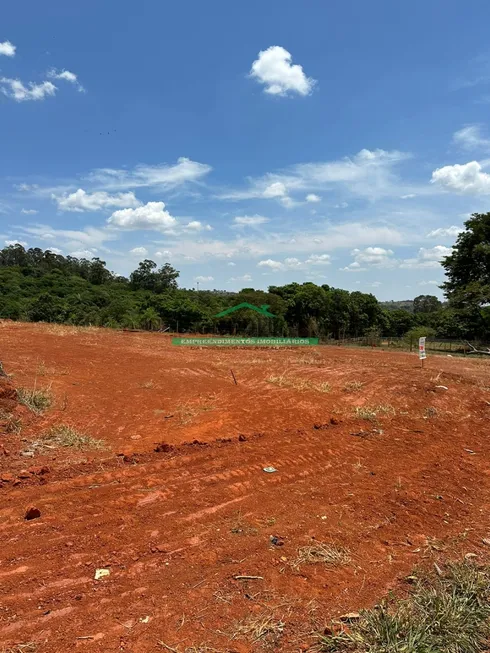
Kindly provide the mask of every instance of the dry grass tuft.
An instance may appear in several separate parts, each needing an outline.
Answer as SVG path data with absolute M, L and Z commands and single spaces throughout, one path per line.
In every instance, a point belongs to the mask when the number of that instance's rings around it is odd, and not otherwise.
M 266 643 L 269 645 L 276 645 L 284 631 L 285 624 L 282 620 L 277 618 L 273 613 L 268 612 L 260 615 L 247 617 L 243 622 L 237 624 L 233 633 L 230 639 L 250 639 L 253 643 L 260 642 Z
M 430 406 L 426 407 L 424 413 L 424 417 L 430 419 L 430 418 L 434 418 L 438 416 L 438 412 L 437 408 Z
M 343 391 L 349 393 L 355 393 L 360 391 L 364 385 L 364 383 L 359 381 L 350 381 L 345 383 L 343 387 Z
M 19 402 L 26 406 L 35 413 L 40 413 L 49 408 L 52 404 L 52 395 L 49 388 L 37 389 L 17 388 L 17 395 Z
M 385 601 L 371 609 L 360 613 L 360 618 L 349 623 L 350 630 L 320 637 L 320 651 L 327 653 L 482 653 L 488 650 L 488 639 L 490 635 L 490 567 L 480 568 L 468 562 L 449 565 L 441 574 L 426 574 L 415 580 L 415 585 L 408 599 L 391 602 Z
M 375 421 L 379 415 L 390 416 L 396 416 L 396 409 L 392 405 L 388 404 L 382 404 L 375 406 L 359 406 L 355 408 L 355 416 L 361 419 L 369 421 Z
M 293 388 L 300 391 L 313 390 L 318 392 L 327 393 L 331 391 L 331 385 L 327 382 L 317 382 L 307 379 L 302 379 L 295 377 L 287 377 L 285 373 L 282 376 L 276 376 L 272 375 L 268 377 L 267 381 L 280 387 Z
M 5 649 L 1 649 L 1 653 L 36 653 L 37 649 L 37 644 L 33 642 L 28 642 L 26 643 L 21 643 Z
M 346 548 L 330 544 L 315 542 L 314 544 L 302 547 L 298 551 L 298 556 L 290 563 L 295 569 L 305 564 L 323 564 L 329 567 L 333 567 L 344 566 L 350 563 L 351 559 L 349 552 Z
M 72 448 L 80 450 L 91 449 L 106 449 L 106 444 L 103 440 L 95 439 L 83 433 L 81 433 L 72 427 L 61 423 L 60 425 L 54 426 L 41 437 L 41 444 L 49 448 L 56 448 L 61 447 Z

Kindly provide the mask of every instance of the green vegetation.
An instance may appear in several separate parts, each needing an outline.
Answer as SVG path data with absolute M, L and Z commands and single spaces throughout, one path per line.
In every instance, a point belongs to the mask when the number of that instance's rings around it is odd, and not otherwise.
M 64 424 L 53 426 L 53 427 L 42 436 L 42 444 L 51 447 L 67 447 L 81 450 L 88 449 L 101 449 L 105 448 L 105 444 L 103 440 L 98 440 L 78 431 L 72 427 Z
M 356 291 L 352 292 L 310 282 L 272 286 L 266 291 L 245 288 L 238 292 L 221 290 L 201 291 L 178 288 L 179 273 L 168 262 L 158 268 L 156 262 L 146 259 L 127 278 L 116 275 L 108 270 L 104 261 L 94 257 L 91 261 L 56 254 L 37 248 L 25 249 L 19 244 L 0 249 L 0 318 L 79 325 L 154 330 L 167 329 L 183 333 L 193 332 L 256 336 L 296 336 L 340 339 L 367 336 L 373 345 L 379 336 L 401 337 L 408 333 L 427 335 L 433 334 L 439 338 L 485 339 L 490 328 L 490 214 L 475 214 L 466 223 L 466 231 L 460 234 L 452 254 L 441 262 L 449 278 L 444 287 L 449 302 L 443 304 L 433 295 L 421 295 L 410 301 L 379 303 L 374 295 Z M 266 306 L 274 318 L 248 308 L 226 314 L 227 310 L 239 304 Z
M 418 579 L 408 599 L 392 603 L 384 602 L 370 610 L 364 611 L 356 618 L 350 620 L 348 631 L 335 633 L 321 638 L 320 650 L 326 653 L 481 653 L 488 650 L 488 638 L 490 634 L 490 572 L 488 568 L 480 569 L 469 562 L 450 565 L 440 576 L 435 574 Z
M 37 389 L 17 388 L 17 395 L 19 402 L 23 404 L 33 411 L 33 412 L 40 413 L 49 408 L 52 403 L 52 396 L 49 389 Z

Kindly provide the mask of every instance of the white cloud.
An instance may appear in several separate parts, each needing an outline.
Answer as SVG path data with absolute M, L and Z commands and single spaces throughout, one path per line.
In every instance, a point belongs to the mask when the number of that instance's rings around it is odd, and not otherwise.
M 130 250 L 130 254 L 137 256 L 146 256 L 148 255 L 148 251 L 145 247 L 141 246 L 140 247 L 136 247 Z
M 177 220 L 166 210 L 164 202 L 148 202 L 148 203 L 135 209 L 129 208 L 116 211 L 107 219 L 108 224 L 114 227 L 125 229 L 146 229 L 164 231 L 168 231 L 177 225 Z
M 75 192 L 58 196 L 52 193 L 52 199 L 57 202 L 59 209 L 63 211 L 79 212 L 90 211 L 97 211 L 108 208 L 136 208 L 142 204 L 135 196 L 133 192 L 119 193 L 111 195 L 104 191 L 99 191 L 92 193 L 87 193 L 84 189 L 79 189 Z
M 83 86 L 79 83 L 78 78 L 76 74 L 70 71 L 66 70 L 58 71 L 55 69 L 51 69 L 47 74 L 50 78 L 59 80 L 63 80 L 68 82 L 76 86 L 81 93 L 85 90 Z
M 456 237 L 464 230 L 463 227 L 459 227 L 454 225 L 446 228 L 438 228 L 429 232 L 427 235 L 428 238 L 437 237 Z
M 269 259 L 265 260 L 261 260 L 257 265 L 259 267 L 268 268 L 274 271 L 284 270 L 285 268 L 284 264 L 279 261 Z
M 269 222 L 269 219 L 263 216 L 256 215 L 254 216 L 239 216 L 235 217 L 233 221 L 235 227 L 255 226 Z
M 15 55 L 16 50 L 16 46 L 11 43 L 11 42 L 7 40 L 8 41 L 2 42 L 0 42 L 0 55 L 2 55 L 10 57 L 14 57 Z
M 237 265 L 233 262 L 228 262 L 227 265 L 229 266 L 233 266 L 233 267 Z
M 198 182 L 212 170 L 211 166 L 193 161 L 184 157 L 180 157 L 175 165 L 162 164 L 153 166 L 145 165 L 138 165 L 133 170 L 115 169 L 106 168 L 94 170 L 87 178 L 90 182 L 98 185 L 107 190 L 116 190 L 128 188 L 147 187 L 153 187 L 163 189 L 170 189 L 189 182 Z
M 247 282 L 252 281 L 252 276 L 249 274 L 244 274 L 243 276 L 233 277 L 232 277 L 227 281 L 230 282 Z
M 440 262 L 442 258 L 451 254 L 453 249 L 442 245 L 438 245 L 432 248 L 420 248 L 418 252 L 417 258 L 406 259 L 401 261 L 399 267 L 403 269 L 432 268 L 437 269 L 441 269 Z
M 265 92 L 274 95 L 286 96 L 290 93 L 305 96 L 311 93 L 316 82 L 315 80 L 306 76 L 301 65 L 296 64 L 292 64 L 292 55 L 284 48 L 280 46 L 271 46 L 266 50 L 260 51 L 257 59 L 253 62 L 250 75 L 260 83 L 266 85 Z
M 317 255 L 313 254 L 305 261 L 306 264 L 317 265 L 328 265 L 331 263 L 331 259 L 330 255 L 326 254 Z
M 368 247 L 363 250 L 355 249 L 350 253 L 355 257 L 355 261 L 361 264 L 366 264 L 384 267 L 391 264 L 391 256 L 395 253 L 391 250 L 378 247 Z
M 171 252 L 167 250 L 162 250 L 164 251 L 156 251 L 154 255 L 157 258 L 169 258 L 173 255 L 172 254 Z
M 321 197 L 319 195 L 312 193 L 306 195 L 306 201 L 310 203 L 316 203 L 321 201 Z
M 20 245 L 25 248 L 27 248 L 27 242 L 20 240 L 5 240 L 5 245 L 10 246 Z
M 260 178 L 250 179 L 248 188 L 229 191 L 218 196 L 219 199 L 230 200 L 260 199 L 273 197 L 283 203 L 292 201 L 288 195 L 297 191 L 337 191 L 346 192 L 372 200 L 385 196 L 400 196 L 400 189 L 405 189 L 407 185 L 401 185 L 393 170 L 396 165 L 410 158 L 410 154 L 397 151 L 373 150 L 363 149 L 354 156 L 332 161 L 297 164 L 277 173 L 268 173 Z M 348 202 L 339 202 L 334 208 L 347 208 Z
M 452 248 L 440 245 L 437 245 L 432 248 L 419 248 L 419 257 L 423 260 L 433 260 L 440 261 L 443 257 L 448 256 L 452 253 Z
M 345 201 L 335 205 L 334 208 L 339 209 L 343 209 L 348 207 L 348 203 Z
M 38 213 L 38 211 L 34 209 L 23 209 L 25 208 L 21 209 L 21 213 L 27 215 L 34 215 Z
M 490 194 L 490 174 L 484 172 L 481 164 L 476 161 L 472 161 L 465 164 L 457 164 L 443 167 L 433 171 L 432 176 L 431 183 L 439 185 L 441 187 L 450 191 L 476 195 L 481 194 Z
M 434 280 L 431 280 L 427 281 L 423 281 L 419 282 L 418 286 L 425 286 L 432 285 L 439 286 L 441 282 L 439 282 Z
M 89 249 L 81 249 L 83 250 L 78 250 L 70 252 L 70 256 L 77 258 L 81 258 L 90 259 L 94 257 L 95 252 Z
M 339 269 L 342 271 L 355 272 L 366 271 L 367 269 L 368 268 L 362 267 L 360 263 L 356 261 L 355 261 L 345 267 Z
M 284 183 L 280 182 L 274 182 L 265 188 L 262 193 L 262 197 L 267 198 L 271 198 L 284 197 L 287 193 Z
M 410 194 L 406 194 L 399 197 L 402 199 L 412 199 L 416 197 L 416 195 L 412 193 L 408 193 Z
M 38 239 L 44 241 L 61 243 L 63 249 L 67 251 L 98 247 L 104 249 L 102 245 L 105 241 L 116 240 L 118 236 L 115 230 L 103 229 L 87 226 L 82 230 L 56 229 L 47 225 L 39 224 L 24 226 L 18 227 L 22 232 L 34 236 Z
M 194 220 L 183 226 L 183 229 L 190 232 L 197 232 L 205 230 L 206 231 L 211 231 L 212 227 L 208 224 L 207 225 L 203 225 L 200 221 L 196 220 Z
M 60 249 L 56 247 L 54 247 L 48 246 L 47 249 L 48 250 L 55 254 L 60 255 L 64 252 Z
M 203 282 L 203 283 L 207 282 L 214 281 L 214 277 L 210 276 L 198 276 L 193 279 L 197 282 Z
M 490 149 L 490 140 L 482 136 L 480 125 L 472 124 L 474 125 L 468 125 L 455 132 L 453 136 L 453 142 L 460 147 L 465 150 L 486 149 Z
M 2 77 L 0 80 L 0 92 L 12 99 L 19 102 L 33 100 L 33 101 L 42 100 L 47 96 L 52 96 L 56 93 L 57 87 L 49 81 L 44 81 L 38 84 L 29 81 L 27 88 L 20 80 L 16 79 Z

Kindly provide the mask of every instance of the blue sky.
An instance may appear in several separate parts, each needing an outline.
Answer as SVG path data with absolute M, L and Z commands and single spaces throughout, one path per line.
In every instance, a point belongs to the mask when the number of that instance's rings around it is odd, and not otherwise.
M 0 233 L 2 241 L 23 243 L 78 256 L 103 258 L 116 273 L 127 274 L 144 258 L 171 263 L 181 272 L 181 285 L 188 287 L 236 289 L 307 280 L 376 294 L 380 299 L 402 299 L 424 293 L 438 294 L 443 275 L 438 260 L 449 251 L 468 214 L 490 210 L 490 48 L 488 41 L 490 6 L 487 1 L 432 0 L 395 3 L 391 0 L 298 3 L 289 0 L 239 3 L 227 1 L 170 3 L 153 0 L 77 3 L 24 1 L 4 8 L 0 30 Z

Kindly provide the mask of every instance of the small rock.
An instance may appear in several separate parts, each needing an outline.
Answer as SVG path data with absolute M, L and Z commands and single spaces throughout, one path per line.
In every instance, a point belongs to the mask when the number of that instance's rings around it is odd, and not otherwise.
M 102 578 L 107 577 L 110 575 L 110 569 L 99 568 L 95 570 L 94 580 L 98 580 Z
M 29 451 L 25 451 L 21 452 L 21 455 L 25 457 L 34 457 L 34 453 L 35 452 L 27 450 Z
M 19 472 L 18 477 L 21 479 L 26 479 L 30 478 L 30 475 L 28 471 L 26 470 L 21 470 L 23 471 Z
M 483 544 L 488 545 L 486 546 L 490 546 L 490 539 L 488 538 L 483 538 L 482 540 Z
M 24 518 L 26 520 L 30 520 L 38 518 L 40 518 L 41 514 L 41 512 L 38 508 L 34 507 L 29 507 L 26 511 Z
M 15 477 L 13 474 L 6 472 L 0 476 L 0 480 L 7 483 L 9 482 L 13 482 L 15 481 Z
M 275 546 L 283 546 L 284 544 L 284 540 L 282 537 L 274 535 L 271 535 L 270 538 L 270 542 Z
M 247 438 L 245 435 L 241 434 L 238 437 L 238 441 L 240 442 L 244 442 L 248 439 Z
M 469 552 L 471 553 L 466 553 L 464 557 L 468 560 L 471 559 L 477 558 L 477 554 L 473 553 Z
M 45 466 L 33 466 L 35 467 L 31 467 L 27 470 L 30 474 L 35 475 L 43 475 L 49 473 L 50 471 L 49 467 Z
M 330 420 L 330 424 L 333 425 L 338 425 L 340 423 L 339 419 L 335 418 L 336 417 L 331 417 Z
M 166 453 L 171 452 L 174 448 L 173 446 L 167 443 L 163 442 L 158 444 L 157 444 L 154 450 L 155 452 L 159 452 Z

